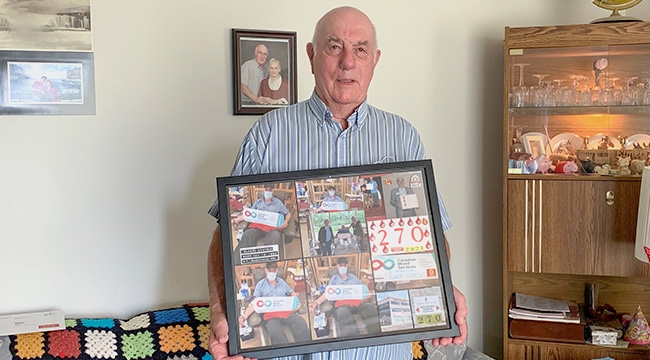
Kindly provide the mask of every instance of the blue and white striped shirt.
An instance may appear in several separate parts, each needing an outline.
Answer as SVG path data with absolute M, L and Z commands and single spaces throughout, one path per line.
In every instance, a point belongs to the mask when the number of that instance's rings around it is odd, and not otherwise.
M 386 112 L 369 105 L 364 101 L 348 119 L 348 128 L 343 130 L 338 122 L 333 119 L 330 111 L 314 91 L 312 96 L 307 100 L 294 105 L 274 110 L 263 115 L 253 126 L 243 141 L 232 172 L 233 176 L 351 166 L 404 161 L 421 160 L 425 157 L 424 148 L 416 129 L 402 117 Z M 281 358 L 288 360 L 337 360 L 412 359 L 411 343 L 404 343 L 334 351 Z M 451 227 L 444 205 L 438 196 L 444 231 Z M 219 219 L 219 215 L 217 199 L 208 213 Z

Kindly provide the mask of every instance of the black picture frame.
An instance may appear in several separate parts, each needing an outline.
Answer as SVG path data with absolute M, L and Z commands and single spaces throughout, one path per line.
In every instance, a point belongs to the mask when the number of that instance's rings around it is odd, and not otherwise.
M 250 115 L 263 114 L 273 109 L 297 103 L 296 38 L 296 32 L 241 29 L 232 29 L 233 83 L 234 115 Z M 283 81 L 269 85 L 267 78 L 271 70 L 271 62 L 272 58 L 275 65 L 281 68 L 280 75 Z M 250 82 L 246 86 L 258 86 L 256 94 L 254 88 L 251 96 L 259 96 L 261 87 L 264 101 L 256 102 L 251 98 L 243 94 L 244 82 Z M 266 53 L 266 57 L 262 59 L 257 57 L 259 46 L 262 51 Z M 263 61 L 262 69 L 257 72 L 256 68 Z
M 229 321 L 229 352 L 247 357 L 263 358 L 454 336 L 459 336 L 459 329 L 453 318 L 456 310 L 432 164 L 430 160 L 242 176 L 217 178 L 227 313 Z M 283 310 L 282 316 L 294 320 L 290 333 L 303 339 L 292 342 L 288 335 L 274 343 L 269 337 L 273 321 L 281 323 L 288 320 L 273 320 Z M 363 320 L 342 328 L 338 328 L 344 310 L 359 310 L 365 314 Z M 329 232 L 322 229 L 326 219 L 330 225 L 330 243 L 317 241 Z M 275 271 L 278 277 L 268 280 L 264 276 Z M 337 274 L 341 267 L 348 269 L 344 276 Z M 265 191 L 270 196 L 266 201 L 262 195 Z M 274 289 L 283 291 L 279 298 Z M 345 278 L 347 284 L 338 283 Z
M 94 56 L 91 52 L 50 52 L 28 51 L 0 51 L 0 115 L 94 115 L 96 111 L 95 102 Z M 39 97 L 36 85 L 43 82 L 50 82 L 51 88 L 56 92 L 55 97 L 49 98 Z

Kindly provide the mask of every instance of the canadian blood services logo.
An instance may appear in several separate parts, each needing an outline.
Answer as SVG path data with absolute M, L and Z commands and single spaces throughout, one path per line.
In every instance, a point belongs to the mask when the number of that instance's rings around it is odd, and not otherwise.
M 378 259 L 374 259 L 372 262 L 373 270 L 377 271 L 378 270 L 382 269 L 382 268 L 386 270 L 391 270 L 395 267 L 396 263 L 393 259 L 387 259 L 386 261 L 382 261 Z
M 333 295 L 333 294 L 340 295 L 341 293 L 341 289 L 339 288 L 333 288 L 331 287 L 327 289 L 328 294 Z

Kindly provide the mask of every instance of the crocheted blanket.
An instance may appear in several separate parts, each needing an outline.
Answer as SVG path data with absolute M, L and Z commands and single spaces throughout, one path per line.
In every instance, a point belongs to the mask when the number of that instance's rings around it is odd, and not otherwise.
M 68 359 L 92 360 L 97 359 L 134 360 L 144 359 L 187 360 L 212 359 L 207 350 L 209 335 L 209 304 L 187 304 L 180 307 L 142 313 L 128 320 L 122 320 L 110 318 L 94 318 L 66 319 L 66 329 L 57 331 L 23 334 L 8 336 L 9 344 L 0 346 L 0 360 L 5 360 L 4 356 L 9 352 L 9 359 L 53 360 Z
M 90 360 L 103 359 L 126 360 L 213 360 L 208 351 L 209 330 L 209 307 L 207 303 L 187 304 L 178 307 L 141 313 L 128 320 L 109 318 L 91 318 L 65 319 L 66 328 L 62 330 L 15 335 L 0 337 L 0 360 L 54 360 L 71 359 Z M 420 341 L 413 343 L 414 356 L 416 360 L 427 358 L 426 350 Z

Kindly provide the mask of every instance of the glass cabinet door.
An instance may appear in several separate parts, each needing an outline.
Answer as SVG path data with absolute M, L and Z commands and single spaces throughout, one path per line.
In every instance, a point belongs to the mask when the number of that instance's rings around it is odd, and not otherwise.
M 650 144 L 650 45 L 621 45 L 554 48 L 509 49 L 509 61 L 510 67 L 506 85 L 509 89 L 507 104 L 509 127 L 507 140 L 509 149 L 507 173 L 515 176 L 521 174 L 580 174 L 584 175 L 621 176 L 639 175 L 647 161 Z

